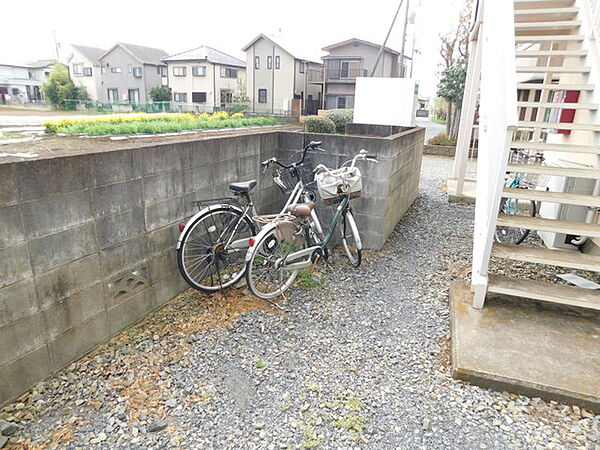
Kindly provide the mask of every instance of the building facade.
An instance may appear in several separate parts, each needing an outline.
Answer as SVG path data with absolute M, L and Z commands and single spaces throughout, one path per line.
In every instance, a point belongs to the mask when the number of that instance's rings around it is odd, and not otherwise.
M 290 51 L 263 34 L 260 34 L 242 49 L 246 54 L 247 81 L 251 112 L 290 115 L 298 115 L 302 113 L 315 113 L 321 103 L 322 89 L 321 83 L 322 77 L 322 64 L 298 57 Z
M 153 87 L 159 87 L 166 84 L 166 68 L 161 59 L 167 56 L 166 52 L 160 49 L 122 43 L 117 43 L 107 50 L 103 51 L 97 48 L 73 45 L 73 51 L 69 59 L 69 69 L 71 77 L 77 85 L 85 87 L 91 99 L 105 103 L 118 103 L 135 104 L 151 101 L 150 92 Z
M 329 54 L 322 58 L 324 65 L 323 87 L 324 97 L 323 109 L 342 109 L 354 107 L 354 102 L 356 78 L 371 76 L 381 45 L 354 38 L 345 41 L 327 46 L 321 49 Z M 400 77 L 400 53 L 387 47 L 385 47 L 373 77 Z
M 173 104 L 176 109 L 198 113 L 205 112 L 212 112 L 217 109 L 224 109 L 231 103 L 237 91 L 246 89 L 246 66 L 245 62 L 213 48 L 202 46 L 191 50 L 168 56 L 162 60 L 167 66 L 168 82 L 172 95 Z
M 40 61 L 35 61 L 21 65 L 5 64 L 0 64 L 0 104 L 14 104 L 37 103 L 45 101 L 41 89 L 56 60 L 42 60 Z

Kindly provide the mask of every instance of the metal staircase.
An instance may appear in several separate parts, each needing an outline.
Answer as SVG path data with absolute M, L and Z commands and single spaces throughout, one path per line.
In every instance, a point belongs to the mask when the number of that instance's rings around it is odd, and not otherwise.
M 600 107 L 600 81 L 600 0 L 516 0 L 512 3 L 493 0 L 479 0 L 477 22 L 472 34 L 472 58 L 469 64 L 465 97 L 454 173 L 460 173 L 465 163 L 459 154 L 460 148 L 469 144 L 478 90 L 480 99 L 479 147 L 472 281 L 475 308 L 482 308 L 488 293 L 502 294 L 586 308 L 600 309 L 600 292 L 566 285 L 493 275 L 490 258 L 494 258 L 548 265 L 563 268 L 600 272 L 600 257 L 583 253 L 573 246 L 569 249 L 493 244 L 496 226 L 522 228 L 542 232 L 600 239 L 600 227 L 594 213 L 600 206 L 600 164 Z M 595 180 L 594 190 L 584 194 L 543 190 L 505 188 L 504 181 L 506 172 Z M 498 214 L 501 197 L 534 201 L 540 204 L 568 205 L 588 209 L 586 221 L 562 220 L 555 218 Z M 507 164 L 512 148 L 578 163 L 559 166 L 543 165 Z M 556 92 L 578 91 L 577 101 L 558 102 Z M 562 123 L 564 110 L 574 112 L 571 123 Z M 517 90 L 521 90 L 518 96 L 529 98 L 517 100 Z

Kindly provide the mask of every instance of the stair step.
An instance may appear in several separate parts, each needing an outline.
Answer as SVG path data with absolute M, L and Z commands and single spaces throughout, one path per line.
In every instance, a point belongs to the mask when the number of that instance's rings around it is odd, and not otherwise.
M 494 275 L 489 277 L 488 292 L 549 302 L 585 308 L 596 309 L 600 309 L 600 293 L 594 290 L 580 288 L 576 287 L 531 280 L 514 278 Z
M 591 71 L 590 67 L 574 67 L 552 66 L 545 67 L 535 66 L 517 66 L 516 70 L 518 74 L 519 73 L 588 73 Z
M 517 123 L 519 128 L 531 128 L 554 129 L 579 130 L 588 131 L 600 131 L 600 124 L 593 124 L 571 123 L 558 123 L 550 122 L 546 123 L 542 122 L 521 121 Z
M 574 4 L 574 0 L 514 0 L 514 4 L 516 9 L 527 7 L 531 7 L 536 8 L 545 7 L 549 8 L 554 7 L 565 7 L 570 6 Z
M 584 57 L 587 55 L 587 51 L 583 50 L 525 50 L 523 51 L 517 51 L 516 54 L 517 57 L 542 57 L 546 56 L 553 57 Z
M 517 102 L 517 107 L 523 107 L 561 109 L 567 109 L 590 110 L 598 110 L 598 104 L 576 103 L 558 103 L 536 102 Z
M 513 142 L 511 145 L 512 148 L 523 149 L 527 149 L 545 151 L 577 153 L 600 154 L 600 146 L 590 145 L 559 144 L 538 143 L 524 142 Z
M 503 191 L 503 197 L 522 200 L 537 201 L 551 203 L 568 204 L 580 206 L 593 207 L 600 207 L 600 196 L 556 192 L 532 189 L 506 188 Z
M 525 43 L 548 42 L 582 42 L 586 38 L 582 35 L 533 35 L 531 36 L 516 36 L 514 40 L 518 43 Z
M 551 176 L 573 177 L 577 178 L 600 179 L 600 170 L 596 169 L 576 168 L 568 168 L 547 166 L 533 165 L 509 164 L 507 167 L 507 171 L 514 173 L 523 173 L 544 175 Z
M 514 215 L 506 215 L 500 214 L 496 225 L 501 226 L 541 231 L 556 232 L 564 234 L 569 234 L 579 236 L 600 237 L 600 225 L 588 223 L 561 221 L 534 217 Z
M 515 28 L 516 32 L 528 31 L 557 30 L 568 30 L 582 26 L 581 25 L 581 21 L 575 20 L 569 20 L 565 21 L 536 22 L 515 22 Z
M 595 89 L 595 85 L 589 84 L 560 84 L 526 83 L 521 83 L 517 84 L 517 89 L 536 89 L 540 90 L 544 89 L 551 90 L 571 90 L 588 91 L 592 91 Z
M 561 267 L 583 270 L 595 271 L 596 272 L 600 271 L 600 258 L 596 256 L 585 254 L 578 251 L 568 250 L 553 250 L 542 247 L 532 247 L 511 245 L 494 243 L 492 251 L 492 256 L 509 260 L 551 265 Z
M 552 8 L 543 8 L 515 9 L 515 19 L 524 21 L 535 22 L 556 19 L 556 18 L 566 20 L 575 18 L 579 12 L 579 8 L 575 7 L 554 7 Z

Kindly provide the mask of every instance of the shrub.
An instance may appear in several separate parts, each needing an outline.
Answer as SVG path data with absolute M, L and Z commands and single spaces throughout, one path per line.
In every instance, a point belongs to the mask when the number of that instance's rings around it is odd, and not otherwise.
M 318 133 L 334 134 L 336 130 L 335 124 L 330 118 L 321 116 L 311 116 L 304 119 L 305 127 L 305 132 Z
M 165 87 L 156 86 L 151 89 L 149 94 L 153 102 L 164 102 L 171 101 L 171 92 L 169 88 Z
M 233 119 L 239 118 L 243 118 L 244 116 L 245 115 L 241 112 L 237 112 L 230 115 L 232 116 L 229 116 Z
M 335 132 L 341 134 L 345 134 L 345 127 L 347 123 L 352 123 L 353 119 L 353 109 L 335 109 L 333 110 L 329 110 L 324 114 L 334 122 L 335 126 Z
M 432 145 L 449 146 L 456 146 L 456 139 L 450 138 L 445 131 L 443 131 L 428 141 L 428 144 Z

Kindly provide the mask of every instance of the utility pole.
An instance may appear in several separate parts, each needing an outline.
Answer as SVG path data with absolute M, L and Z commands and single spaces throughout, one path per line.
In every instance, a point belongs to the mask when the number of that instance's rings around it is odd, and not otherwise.
M 384 41 L 380 48 L 375 61 L 374 66 L 371 72 L 370 77 L 374 76 L 377 68 L 385 47 L 394 25 L 401 8 L 404 0 L 400 0 L 400 2 L 389 29 Z
M 56 57 L 57 61 L 61 60 L 60 59 L 59 51 L 60 45 L 57 40 L 56 33 L 55 29 L 54 31 L 53 29 L 53 34 L 55 47 Z
M 407 0 L 406 7 L 404 23 L 403 34 L 402 44 L 401 51 L 401 71 L 402 69 L 401 77 L 406 78 L 405 50 L 406 44 L 407 33 L 408 17 L 409 10 L 410 0 Z

